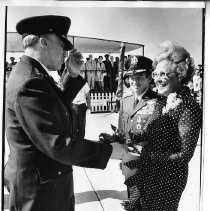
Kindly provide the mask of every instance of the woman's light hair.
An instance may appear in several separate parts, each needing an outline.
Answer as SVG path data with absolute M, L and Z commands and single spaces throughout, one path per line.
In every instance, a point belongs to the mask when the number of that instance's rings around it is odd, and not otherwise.
M 195 68 L 194 61 L 190 56 L 189 52 L 182 46 L 179 43 L 175 42 L 168 41 L 164 41 L 164 42 L 160 44 L 160 48 L 161 46 L 163 49 L 155 58 L 153 62 L 153 65 L 154 69 L 156 68 L 157 64 L 161 61 L 166 59 L 167 60 L 172 62 L 172 67 L 174 71 L 178 73 L 178 75 L 182 77 L 182 83 L 184 84 L 188 84 L 188 83 L 191 79 L 193 76 L 195 72 Z
M 80 53 L 82 52 L 78 52 L 77 49 L 72 49 L 69 53 L 69 55 L 67 59 L 67 62 L 71 64 L 72 66 L 80 68 L 84 63 L 82 54 Z
M 23 44 L 24 49 L 26 49 L 28 47 L 32 47 L 38 43 L 39 39 L 39 37 L 35 35 L 26 35 L 28 36 L 24 37 L 22 42 Z

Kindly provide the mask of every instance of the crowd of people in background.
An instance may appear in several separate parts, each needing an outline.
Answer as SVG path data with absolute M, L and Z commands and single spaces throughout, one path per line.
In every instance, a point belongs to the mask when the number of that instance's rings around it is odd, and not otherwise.
M 117 88 L 118 80 L 117 82 L 117 77 L 119 66 L 119 57 L 114 57 L 108 54 L 104 55 L 104 57 L 101 55 L 94 59 L 92 54 L 91 53 L 87 59 L 86 57 L 86 61 L 84 64 L 82 71 L 82 73 L 88 83 L 89 87 L 92 92 L 116 92 Z
M 111 92 L 117 93 L 118 80 L 119 76 L 118 77 L 119 66 L 119 57 L 114 57 L 109 54 L 105 54 L 104 57 L 101 55 L 95 58 L 94 59 L 91 53 L 84 63 L 81 70 L 81 74 L 86 81 L 90 89 L 90 93 Z M 188 84 L 189 89 L 190 88 L 191 93 L 195 98 L 201 105 L 202 93 L 203 73 L 203 69 L 202 65 L 198 65 L 194 76 Z M 17 62 L 13 56 L 11 56 L 10 61 L 6 61 L 5 69 L 6 75 L 6 82 L 14 66 Z M 62 73 L 64 73 L 65 63 L 62 68 L 57 72 L 62 78 Z M 124 82 L 126 87 L 129 88 L 129 84 L 126 81 L 127 78 L 125 73 L 125 77 L 123 77 Z M 151 87 L 155 92 L 156 88 L 152 80 L 151 85 L 150 83 Z M 133 56 L 129 55 L 125 57 L 125 61 Z M 126 73 L 126 64 L 124 72 Z

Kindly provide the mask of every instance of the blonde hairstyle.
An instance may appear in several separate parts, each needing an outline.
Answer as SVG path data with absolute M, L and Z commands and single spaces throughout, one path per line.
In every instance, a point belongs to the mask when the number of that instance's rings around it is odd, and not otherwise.
M 188 83 L 191 79 L 193 76 L 195 72 L 195 68 L 194 61 L 190 56 L 189 52 L 177 42 L 165 41 L 159 45 L 164 49 L 155 57 L 155 58 L 153 62 L 153 68 L 155 69 L 158 63 L 162 61 L 162 60 L 166 60 L 171 61 L 173 69 L 182 79 L 182 83 L 184 84 L 188 84 Z
M 72 49 L 69 53 L 69 55 L 67 59 L 67 62 L 71 64 L 72 66 L 80 68 L 84 63 L 82 54 L 80 53 L 82 52 L 78 52 L 77 49 Z

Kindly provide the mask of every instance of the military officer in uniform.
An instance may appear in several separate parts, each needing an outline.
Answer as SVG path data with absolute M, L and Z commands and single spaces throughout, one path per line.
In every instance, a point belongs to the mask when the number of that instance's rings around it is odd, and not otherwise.
M 119 117 L 119 129 L 126 134 L 127 139 L 131 139 L 130 134 L 138 134 L 143 131 L 149 117 L 152 113 L 154 109 L 155 104 L 157 97 L 157 93 L 151 90 L 150 85 L 152 79 L 151 75 L 152 71 L 152 60 L 146 57 L 142 56 L 133 56 L 132 58 L 126 61 L 127 66 L 129 66 L 129 69 L 127 73 L 129 76 L 129 80 L 132 91 L 129 95 L 125 95 L 122 100 L 120 110 Z M 127 162 L 131 160 L 138 159 L 138 155 L 128 153 L 123 159 L 121 167 L 122 167 L 122 172 L 125 177 L 125 181 L 129 177 L 136 173 L 137 169 L 131 170 L 124 166 L 123 163 Z M 128 190 L 128 196 L 131 197 L 134 195 L 136 190 Z
M 60 69 L 63 63 L 66 52 L 72 48 L 71 42 L 67 39 L 67 33 L 69 29 L 71 21 L 68 17 L 62 16 L 47 15 L 43 16 L 29 17 L 18 22 L 16 26 L 17 32 L 22 35 L 23 46 L 25 50 L 25 54 L 21 58 L 14 68 L 8 81 L 7 92 L 5 102 L 5 123 L 6 137 L 9 145 L 10 153 L 4 172 L 5 185 L 10 193 L 9 208 L 12 211 L 74 211 L 74 199 L 72 169 L 72 165 L 94 168 L 104 169 L 110 157 L 118 160 L 122 155 L 124 151 L 122 145 L 115 143 L 109 145 L 97 142 L 86 140 L 77 140 L 72 135 L 72 129 L 71 110 L 68 103 L 72 101 L 85 82 L 83 78 L 77 75 L 80 73 L 72 69 L 68 69 L 68 74 L 65 75 L 61 89 L 57 86 L 49 75 L 49 71 L 56 71 Z

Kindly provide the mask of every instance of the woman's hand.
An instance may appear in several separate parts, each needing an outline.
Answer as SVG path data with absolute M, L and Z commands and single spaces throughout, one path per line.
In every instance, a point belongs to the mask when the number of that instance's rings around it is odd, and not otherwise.
M 125 178 L 126 181 L 129 177 L 130 177 L 136 174 L 137 170 L 138 169 L 132 169 L 132 170 L 126 166 L 125 166 L 123 162 L 122 163 L 122 174 Z

